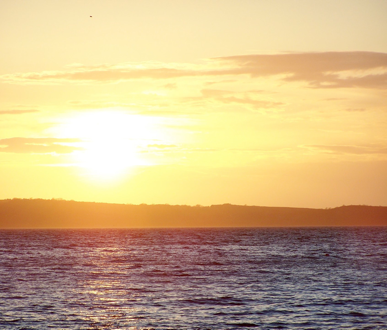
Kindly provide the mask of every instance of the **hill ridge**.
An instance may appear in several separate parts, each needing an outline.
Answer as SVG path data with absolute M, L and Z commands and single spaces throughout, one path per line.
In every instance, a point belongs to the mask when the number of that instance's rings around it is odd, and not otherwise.
M 125 204 L 71 201 L 58 199 L 9 199 L 0 201 L 0 229 L 43 228 L 176 228 L 199 227 L 310 227 L 321 226 L 325 227 L 338 226 L 387 226 L 387 207 L 383 206 L 353 205 L 343 205 L 338 207 L 321 209 L 309 208 L 260 206 L 252 205 L 219 204 L 208 206 L 201 206 L 158 204 Z

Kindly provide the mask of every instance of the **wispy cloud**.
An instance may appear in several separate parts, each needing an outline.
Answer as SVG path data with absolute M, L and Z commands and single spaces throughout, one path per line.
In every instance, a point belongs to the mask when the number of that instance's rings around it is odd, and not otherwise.
M 62 145 L 68 143 L 80 142 L 80 140 L 67 138 L 68 139 L 46 138 L 33 138 L 13 137 L 15 138 L 0 139 L 0 152 L 17 153 L 32 153 L 45 154 L 50 153 L 65 154 L 70 153 L 76 150 L 81 150 L 82 148 L 72 146 Z
M 119 66 L 113 65 L 109 66 L 83 67 L 67 71 L 50 71 L 14 74 L 8 74 L 0 77 L 3 80 L 11 82 L 64 82 L 68 81 L 79 82 L 100 82 L 104 83 L 113 82 L 117 82 L 129 80 L 144 79 L 166 79 L 197 75 L 200 73 L 193 70 L 189 71 L 177 68 L 167 67 L 161 63 L 155 68 L 153 63 L 150 68 L 145 66 L 137 67 L 129 65 L 125 67 L 121 65 Z
M 73 100 L 66 103 L 73 108 L 80 109 L 90 109 L 111 108 L 129 108 L 137 104 L 133 103 L 127 103 L 111 101 L 105 101 L 85 100 Z
M 226 104 L 237 104 L 251 107 L 255 109 L 262 109 L 275 108 L 284 104 L 279 102 L 268 101 L 254 98 L 253 95 L 257 93 L 248 92 L 240 93 L 235 93 L 230 91 L 210 89 L 202 89 L 201 92 L 204 98 L 210 99 Z
M 308 145 L 307 148 L 315 149 L 324 151 L 329 153 L 340 154 L 354 154 L 358 155 L 375 154 L 387 154 L 387 146 L 378 146 L 372 145 L 364 146 L 342 145 Z
M 23 114 L 36 113 L 40 111 L 38 110 L 2 110 L 1 112 L 0 110 L 0 115 L 19 115 Z
M 162 149 L 175 149 L 179 147 L 177 145 L 161 144 L 150 144 L 152 145 L 147 145 L 147 148 Z
M 307 53 L 264 55 L 247 55 L 227 57 L 222 57 L 217 59 L 229 65 L 236 65 L 240 74 L 244 73 L 257 77 L 276 75 L 287 75 L 281 79 L 288 81 L 304 81 L 308 83 L 310 87 L 317 88 L 361 87 L 370 88 L 385 88 L 387 85 L 387 53 L 362 52 L 325 52 L 321 53 Z
M 363 108 L 349 108 L 344 111 L 351 112 L 363 112 L 367 110 Z
M 381 89 L 387 87 L 387 53 L 363 52 L 324 52 L 320 53 L 301 53 L 262 55 L 245 55 L 214 58 L 205 65 L 157 63 L 145 63 L 141 65 L 126 64 L 118 65 L 106 65 L 90 67 L 74 67 L 66 71 L 50 71 L 1 75 L 0 80 L 19 83 L 25 82 L 30 83 L 55 82 L 90 82 L 111 83 L 130 80 L 143 79 L 172 79 L 188 77 L 215 77 L 248 75 L 252 78 L 274 76 L 283 81 L 291 82 L 298 81 L 306 82 L 310 88 L 352 88 L 356 87 Z

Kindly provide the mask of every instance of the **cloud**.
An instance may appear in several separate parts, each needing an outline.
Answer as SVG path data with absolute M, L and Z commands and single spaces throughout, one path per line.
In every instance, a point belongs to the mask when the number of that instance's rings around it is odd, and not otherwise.
M 110 108 L 132 108 L 130 107 L 137 105 L 134 103 L 126 103 L 111 101 L 105 101 L 83 100 L 72 100 L 67 102 L 72 108 L 81 109 L 96 109 L 105 108 L 103 109 Z
M 238 66 L 235 70 L 241 74 L 248 74 L 254 77 L 261 77 L 275 75 L 287 75 L 281 79 L 288 81 L 304 81 L 308 83 L 310 87 L 317 88 L 361 87 L 370 88 L 383 88 L 387 87 L 387 53 L 361 52 L 325 52 L 321 53 L 307 53 L 264 55 L 248 55 L 225 57 L 218 58 L 218 60 L 226 64 Z
M 31 138 L 13 137 L 15 138 L 0 139 L 0 152 L 19 153 L 34 153 L 43 154 L 52 153 L 63 154 L 70 153 L 76 150 L 81 150 L 81 148 L 70 146 L 62 145 L 65 143 L 69 143 L 80 142 L 80 140 L 67 138 L 63 139 L 51 138 Z
M 150 144 L 152 145 L 147 145 L 148 148 L 163 149 L 172 149 L 170 148 L 174 149 L 179 147 L 177 145 L 161 144 Z
M 387 147 L 385 146 L 376 146 L 372 145 L 368 146 L 360 146 L 340 145 L 308 145 L 307 148 L 316 149 L 325 151 L 329 153 L 342 154 L 354 154 L 358 155 L 373 154 L 387 154 Z
M 187 147 L 171 144 L 151 144 L 144 147 L 142 151 L 143 153 L 152 152 L 173 153 L 201 153 L 214 152 L 225 151 L 226 149 L 204 148 L 196 147 Z M 233 149 L 227 149 L 227 152 L 228 151 Z
M 54 82 L 92 82 L 111 83 L 130 80 L 143 79 L 172 79 L 188 77 L 215 77 L 247 75 L 251 77 L 262 77 L 275 76 L 280 80 L 289 82 L 298 81 L 306 82 L 312 88 L 352 88 L 356 87 L 381 89 L 387 87 L 387 53 L 365 52 L 322 52 L 320 53 L 301 53 L 261 55 L 245 55 L 214 58 L 205 65 L 158 63 L 146 63 L 139 65 L 128 64 L 116 65 L 104 65 L 91 67 L 81 66 L 72 67 L 67 71 L 51 71 L 2 75 L 0 79 L 10 82 L 24 82 L 31 83 Z
M 177 89 L 177 84 L 175 83 L 169 83 L 162 86 L 162 87 L 166 89 L 172 90 Z
M 105 83 L 141 79 L 166 79 L 183 77 L 196 75 L 200 73 L 193 71 L 189 71 L 177 68 L 166 67 L 162 64 L 155 68 L 153 63 L 151 67 L 116 66 L 84 67 L 78 68 L 68 71 L 52 71 L 25 73 L 2 75 L 0 79 L 12 82 L 27 82 L 31 83 L 46 82 L 64 82 L 68 81 L 83 82 L 98 82 Z
M 362 112 L 367 111 L 363 108 L 349 108 L 344 111 L 351 112 Z
M 17 115 L 31 113 L 35 113 L 40 111 L 38 110 L 2 110 L 4 111 L 0 111 L 0 115 Z
M 279 106 L 283 105 L 283 103 L 263 100 L 258 100 L 251 97 L 251 93 L 248 92 L 244 93 L 235 93 L 228 91 L 223 90 L 207 89 L 202 89 L 201 92 L 203 96 L 208 99 L 212 99 L 222 103 L 229 104 L 237 104 L 241 105 L 250 106 L 256 109 L 262 109 L 275 108 Z

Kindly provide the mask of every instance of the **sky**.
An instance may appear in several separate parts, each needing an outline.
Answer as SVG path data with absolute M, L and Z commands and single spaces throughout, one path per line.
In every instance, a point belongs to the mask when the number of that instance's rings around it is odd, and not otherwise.
M 387 2 L 383 0 L 304 0 L 205 0 L 160 0 L 156 1 L 104 0 L 1 0 L 0 9 L 0 199 L 19 198 L 61 198 L 69 200 L 137 204 L 171 204 L 206 205 L 227 203 L 249 205 L 321 208 L 355 204 L 387 205 L 387 19 Z

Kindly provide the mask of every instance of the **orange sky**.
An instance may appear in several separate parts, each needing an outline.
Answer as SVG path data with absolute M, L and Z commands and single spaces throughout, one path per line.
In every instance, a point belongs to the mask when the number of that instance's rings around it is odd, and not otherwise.
M 0 198 L 60 198 L 77 200 L 125 203 L 213 204 L 226 203 L 273 206 L 331 207 L 347 204 L 387 205 L 387 7 L 386 0 L 288 1 L 218 0 L 214 1 L 44 0 L 2 0 L 0 6 Z

